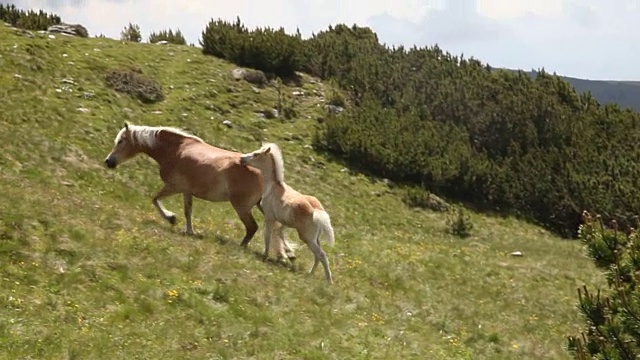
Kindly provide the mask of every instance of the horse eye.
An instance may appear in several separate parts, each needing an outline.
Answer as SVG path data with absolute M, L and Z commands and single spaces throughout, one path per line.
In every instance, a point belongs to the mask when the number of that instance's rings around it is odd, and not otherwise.
M 119 145 L 120 144 L 123 142 L 123 139 L 119 139 L 121 140 L 118 140 L 117 144 Z

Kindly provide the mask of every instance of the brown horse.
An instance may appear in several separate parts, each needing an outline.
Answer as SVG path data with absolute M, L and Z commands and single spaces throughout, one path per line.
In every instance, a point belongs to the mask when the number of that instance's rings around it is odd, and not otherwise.
M 125 122 L 125 126 L 117 134 L 114 147 L 105 160 L 106 166 L 111 169 L 140 153 L 146 154 L 158 163 L 160 176 L 164 183 L 164 187 L 153 196 L 153 203 L 163 218 L 175 226 L 177 216 L 163 207 L 160 200 L 171 195 L 182 193 L 184 202 L 184 214 L 186 219 L 185 234 L 194 235 L 192 224 L 192 202 L 194 198 L 215 202 L 230 202 L 246 229 L 246 233 L 240 244 L 246 247 L 259 228 L 252 214 L 252 208 L 259 204 L 262 192 L 262 175 L 258 169 L 241 164 L 240 153 L 226 150 L 209 145 L 200 138 L 175 128 L 132 125 Z M 288 257 L 293 259 L 293 250 L 284 242 Z
M 264 230 L 265 238 L 265 259 L 268 255 L 270 243 L 272 239 L 272 234 L 277 234 L 278 240 L 283 238 L 282 225 L 296 229 L 300 239 L 304 241 L 313 253 L 315 258 L 309 274 L 313 273 L 319 262 L 323 265 L 327 282 L 333 283 L 332 275 L 330 270 L 327 256 L 320 245 L 321 235 L 331 246 L 335 241 L 334 233 L 329 216 L 317 198 L 299 193 L 284 182 L 284 165 L 280 149 L 276 144 L 268 143 L 256 151 L 241 155 L 241 163 L 260 169 L 262 173 L 264 184 L 261 204 L 265 220 Z M 279 256 L 285 256 L 284 249 L 279 240 Z

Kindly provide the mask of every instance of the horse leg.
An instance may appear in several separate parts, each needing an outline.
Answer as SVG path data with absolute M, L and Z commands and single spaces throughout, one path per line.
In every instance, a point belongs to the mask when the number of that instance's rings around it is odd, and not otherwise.
M 312 275 L 317 267 L 318 263 L 322 263 L 324 268 L 325 276 L 329 284 L 333 284 L 332 275 L 329 267 L 328 258 L 326 254 L 322 249 L 319 244 L 319 239 L 320 233 L 319 228 L 315 236 L 311 236 L 304 239 L 314 255 L 314 262 L 308 274 Z
M 186 221 L 185 229 L 185 233 L 188 235 L 193 235 L 194 233 L 192 225 L 192 211 L 193 197 L 191 193 L 189 193 L 185 192 L 184 194 L 183 192 L 184 208 L 184 213 Z
M 270 243 L 272 236 L 272 229 L 275 222 L 275 221 L 265 219 L 264 228 L 264 236 L 265 248 L 263 256 L 264 260 L 267 260 L 269 255 Z
M 276 241 L 277 251 L 278 260 L 283 260 L 281 259 L 289 258 L 289 254 L 287 253 L 285 249 L 288 249 L 284 236 L 284 226 L 279 222 L 274 222 L 272 230 L 272 234 L 271 241 Z
M 238 201 L 233 198 L 230 201 L 232 205 L 238 216 L 244 225 L 246 230 L 245 236 L 242 240 L 240 246 L 247 247 L 249 243 L 257 231 L 258 229 L 258 225 L 251 211 L 254 204 L 246 206 L 245 202 Z
M 296 258 L 293 248 L 291 248 L 289 244 L 286 240 L 284 236 L 284 225 L 280 224 L 280 228 L 279 233 L 282 245 L 284 249 L 284 256 L 285 256 L 292 262 L 294 262 Z
M 157 210 L 159 211 L 160 215 L 172 225 L 176 225 L 176 216 L 173 212 L 166 210 L 162 204 L 161 205 L 160 199 L 179 193 L 169 186 L 170 185 L 165 184 L 163 188 L 155 194 L 152 201 Z

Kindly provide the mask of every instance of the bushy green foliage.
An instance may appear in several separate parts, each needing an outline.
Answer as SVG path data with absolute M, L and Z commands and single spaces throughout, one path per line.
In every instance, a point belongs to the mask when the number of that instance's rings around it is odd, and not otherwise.
M 26 11 L 18 9 L 15 5 L 11 4 L 7 5 L 0 4 L 0 19 L 10 24 L 15 27 L 30 30 L 40 31 L 47 30 L 50 26 L 60 24 L 62 19 L 57 15 L 40 10 L 37 12 L 30 10 Z
M 393 180 L 425 185 L 431 191 L 474 204 L 479 207 L 518 214 L 567 236 L 575 236 L 582 208 L 594 209 L 621 223 L 627 223 L 630 213 L 640 205 L 640 196 L 634 183 L 640 174 L 640 167 L 636 161 L 640 152 L 634 145 L 640 137 L 638 114 L 622 110 L 612 104 L 602 107 L 588 94 L 579 95 L 559 77 L 540 71 L 535 79 L 522 72 L 496 71 L 476 60 L 451 55 L 438 48 L 383 48 L 370 30 L 341 25 L 306 40 L 307 59 L 317 59 L 306 63 L 306 69 L 319 76 L 332 78 L 349 93 L 350 106 L 345 113 L 328 115 L 318 145 L 347 157 L 351 163 Z
M 182 45 L 186 45 L 186 40 L 180 30 L 178 28 L 175 32 L 171 29 L 166 30 L 162 30 L 158 32 L 152 32 L 149 37 L 149 43 L 156 43 L 160 41 L 166 41 L 171 44 Z
M 627 233 L 620 231 L 614 221 L 612 229 L 606 229 L 600 216 L 592 217 L 589 213 L 584 212 L 584 223 L 580 228 L 579 234 L 595 264 L 606 273 L 609 289 L 605 291 L 590 292 L 586 287 L 578 290 L 579 302 L 578 307 L 586 321 L 585 331 L 579 337 L 569 336 L 568 347 L 576 359 L 636 359 L 640 357 L 640 290 L 638 286 L 640 269 L 640 244 L 637 231 L 633 229 Z
M 140 69 L 119 69 L 107 71 L 106 82 L 108 86 L 119 92 L 128 94 L 144 103 L 154 103 L 164 100 L 165 96 L 159 83 L 152 79 L 145 77 Z
M 447 215 L 446 220 L 447 230 L 453 235 L 463 238 L 470 236 L 473 228 L 473 224 L 471 219 L 469 215 L 465 213 L 462 207 L 457 207 L 454 209 L 450 210 Z
M 124 41 L 137 42 L 141 42 L 142 38 L 142 37 L 139 25 L 130 23 L 121 31 L 121 40 Z
M 203 32 L 200 42 L 204 54 L 211 55 L 229 60 L 239 65 L 260 70 L 268 74 L 272 74 L 282 77 L 291 77 L 300 66 L 302 50 L 302 39 L 299 33 L 294 36 L 287 34 L 282 27 L 277 30 L 267 27 L 248 30 L 238 17 L 236 22 L 232 23 L 222 20 L 211 20 Z

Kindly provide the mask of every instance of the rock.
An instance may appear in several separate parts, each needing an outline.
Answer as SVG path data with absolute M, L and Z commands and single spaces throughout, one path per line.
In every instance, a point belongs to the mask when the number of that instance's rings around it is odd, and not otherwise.
M 156 45 L 167 45 L 168 43 L 169 42 L 165 40 L 161 40 L 157 42 L 156 41 Z
M 61 82 L 69 84 L 76 84 L 73 78 L 65 78 L 61 80 Z
M 18 74 L 14 74 L 14 78 L 18 79 L 22 79 L 23 77 L 22 75 Z
M 71 24 L 61 23 L 63 24 L 52 25 L 46 30 L 51 33 L 58 33 L 71 36 L 88 37 L 88 33 L 87 29 L 83 26 L 79 24 Z
M 233 124 L 228 120 L 223 120 L 225 121 L 221 122 L 229 128 L 232 128 L 233 126 Z
M 510 253 L 511 256 L 522 257 L 524 254 L 520 251 L 517 251 Z
M 153 113 L 151 114 L 162 114 L 162 111 L 156 110 L 151 112 Z
M 343 168 L 339 171 L 341 172 L 345 173 L 343 172 L 348 172 L 349 170 L 347 168 Z
M 395 183 L 388 179 L 384 178 L 383 180 L 382 178 L 382 182 L 386 184 L 390 188 L 395 186 Z
M 92 92 L 91 91 L 87 92 L 83 92 L 83 97 L 86 99 L 90 99 L 94 97 L 96 95 Z
M 314 148 L 310 145 L 308 144 L 307 144 L 303 146 L 303 148 L 310 149 Z
M 55 36 L 50 34 L 48 36 L 49 39 L 55 39 Z
M 293 91 L 292 94 L 294 96 L 304 96 L 304 92 L 302 91 Z
M 246 69 L 238 68 L 236 68 L 232 70 L 232 77 L 236 80 L 240 80 L 244 79 L 244 75 L 247 73 Z
M 21 29 L 13 27 L 11 27 L 11 29 L 19 33 L 24 36 L 31 38 L 35 36 L 34 35 L 33 32 L 29 31 L 30 30 Z
M 244 80 L 251 84 L 259 86 L 264 86 L 267 82 L 266 76 L 262 71 L 258 70 L 254 70 L 239 68 L 234 68 L 231 73 L 232 77 L 237 81 Z
M 90 110 L 86 108 L 82 107 L 78 107 L 80 108 L 77 108 L 77 110 L 83 113 L 90 113 Z
M 344 111 L 344 109 L 343 107 L 330 104 L 328 105 L 326 105 L 326 109 L 331 113 L 338 114 L 336 113 L 340 113 Z
M 251 87 L 253 92 L 257 94 L 260 93 L 260 90 L 255 87 L 251 86 L 253 87 Z

